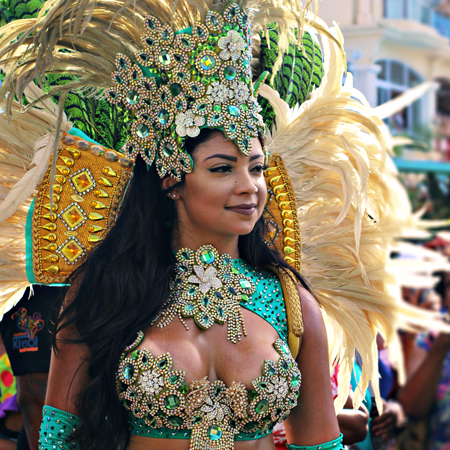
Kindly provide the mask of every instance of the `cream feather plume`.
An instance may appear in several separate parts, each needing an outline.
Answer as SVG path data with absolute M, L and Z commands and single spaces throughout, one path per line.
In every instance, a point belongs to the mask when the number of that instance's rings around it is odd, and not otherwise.
M 416 329 L 437 324 L 437 316 L 414 308 L 402 301 L 399 295 L 391 295 L 389 282 L 396 283 L 386 270 L 389 252 L 388 244 L 406 228 L 415 228 L 417 219 L 412 214 L 406 194 L 397 179 L 397 173 L 389 155 L 392 145 L 392 138 L 386 126 L 360 93 L 353 89 L 351 74 L 347 74 L 346 82 L 342 87 L 340 74 L 344 74 L 345 62 L 340 51 L 344 41 L 338 27 L 329 30 L 323 40 L 325 75 L 319 88 L 312 92 L 309 100 L 292 110 L 268 85 L 261 86 L 259 94 L 269 100 L 276 113 L 276 123 L 269 137 L 270 152 L 281 154 L 296 192 L 302 239 L 302 272 L 322 308 L 328 331 L 330 360 L 339 363 L 339 395 L 335 405 L 338 411 L 347 398 L 356 347 L 363 359 L 362 376 L 355 394 L 356 406 L 362 401 L 370 379 L 381 411 L 381 399 L 378 386 L 378 354 L 375 335 L 380 332 L 395 352 L 398 365 L 402 370 L 402 358 L 396 332 L 397 328 Z M 316 18 L 316 22 L 324 29 L 325 24 Z M 334 40 L 327 38 L 332 33 Z
M 32 200 L 44 174 L 48 169 L 50 157 L 56 142 L 57 131 L 68 132 L 72 125 L 61 112 L 59 107 L 49 99 L 44 99 L 38 103 L 40 108 L 30 108 L 24 112 L 22 107 L 14 101 L 11 106 L 13 114 L 9 121 L 5 112 L 0 113 L 0 318 L 20 300 L 25 290 L 30 284 L 27 278 L 25 264 L 26 250 L 25 227 L 28 211 Z M 28 99 L 32 101 L 44 97 L 44 93 L 35 84 L 30 84 L 24 92 Z M 58 130 L 58 116 L 62 116 L 62 123 Z M 4 101 L 0 103 L 0 108 L 4 107 Z

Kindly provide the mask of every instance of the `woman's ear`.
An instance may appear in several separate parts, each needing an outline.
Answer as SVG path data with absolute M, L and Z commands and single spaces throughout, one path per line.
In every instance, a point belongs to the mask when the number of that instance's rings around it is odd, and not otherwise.
M 169 190 L 175 185 L 178 183 L 177 180 L 169 176 L 166 176 L 162 181 L 162 189 L 165 191 Z M 177 196 L 177 190 L 175 189 L 168 193 L 167 194 L 168 196 L 172 198 L 176 198 Z

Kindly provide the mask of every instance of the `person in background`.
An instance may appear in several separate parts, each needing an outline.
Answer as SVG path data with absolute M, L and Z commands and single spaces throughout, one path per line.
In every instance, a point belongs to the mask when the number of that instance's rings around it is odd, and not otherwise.
M 51 353 L 51 336 L 52 322 L 50 318 L 53 308 L 53 302 L 58 300 L 62 288 L 42 286 L 33 286 L 32 294 L 27 290 L 17 305 L 5 315 L 0 323 L 0 332 L 11 364 L 12 372 L 16 378 L 17 392 L 17 403 L 23 418 L 23 426 L 18 437 L 17 450 L 37 450 L 40 423 L 42 419 L 42 409 L 45 398 Z
M 422 419 L 429 418 L 429 441 L 426 447 L 430 450 L 450 450 L 450 429 L 449 425 L 450 417 L 450 334 L 438 333 L 431 331 L 427 334 L 422 334 L 418 336 L 407 367 L 408 381 L 399 394 L 399 399 L 407 415 L 414 419 Z M 448 312 L 450 305 L 450 273 L 441 274 L 441 281 L 435 289 L 442 297 L 442 310 Z

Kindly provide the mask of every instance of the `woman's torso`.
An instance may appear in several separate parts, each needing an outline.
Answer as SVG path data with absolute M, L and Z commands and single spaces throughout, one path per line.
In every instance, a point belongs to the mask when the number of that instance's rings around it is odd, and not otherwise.
M 185 422 L 181 431 L 167 429 L 167 417 L 180 421 L 192 391 L 192 382 L 204 380 L 214 386 L 221 382 L 222 389 L 228 389 L 235 383 L 242 384 L 240 394 L 248 398 L 245 408 L 252 410 L 253 419 L 241 410 L 240 423 L 247 422 L 247 429 L 253 428 L 253 434 L 257 433 L 258 439 L 237 441 L 233 444 L 235 449 L 274 449 L 273 440 L 270 432 L 274 425 L 273 419 L 279 419 L 287 410 L 274 412 L 276 401 L 272 403 L 264 400 L 269 397 L 282 402 L 290 401 L 291 409 L 298 393 L 300 380 L 292 382 L 293 375 L 298 369 L 283 341 L 287 341 L 287 326 L 285 306 L 279 281 L 267 272 L 263 276 L 256 280 L 257 287 L 252 297 L 241 308 L 247 333 L 237 345 L 228 340 L 227 325 L 214 324 L 210 329 L 203 330 L 197 326 L 192 318 L 184 318 L 189 330 L 176 317 L 162 329 L 154 325 L 146 329 L 141 343 L 127 354 L 127 358 L 137 357 L 141 361 L 143 351 L 152 360 L 161 362 L 162 355 L 167 355 L 172 379 L 180 378 L 174 385 L 173 394 L 165 406 L 154 406 L 155 401 L 164 403 L 163 396 L 167 397 L 167 377 L 162 379 L 160 370 L 139 369 L 135 362 L 134 369 L 140 372 L 133 386 L 140 386 L 141 390 L 137 395 L 141 401 L 128 397 L 126 399 L 129 411 L 138 405 L 143 405 L 142 398 L 151 399 L 152 410 L 157 420 L 159 413 L 160 421 L 151 431 L 152 435 L 159 431 L 160 438 L 147 437 L 149 428 L 140 417 L 129 414 L 136 427 L 141 426 L 143 436 L 132 432 L 129 450 L 138 450 L 155 448 L 188 449 L 190 445 L 189 439 L 182 435 L 183 428 L 186 434 L 192 432 L 184 429 Z M 220 421 L 220 411 L 217 415 L 217 405 L 224 404 L 203 396 L 203 407 L 188 413 L 193 416 L 203 409 L 202 418 L 209 410 L 215 418 L 214 423 L 221 427 L 226 421 Z M 273 361 L 275 372 L 272 378 L 263 376 L 264 361 Z M 255 419 L 255 401 L 258 410 L 264 411 L 268 406 L 272 411 L 271 418 Z M 265 387 L 270 395 L 255 392 L 255 384 Z M 286 357 L 286 372 L 281 373 L 276 364 L 283 362 Z M 241 271 L 246 264 L 235 262 L 235 266 Z M 223 412 L 227 414 L 230 403 L 226 400 Z M 241 432 L 237 438 L 251 436 Z M 127 386 L 122 383 L 122 397 Z M 165 411 L 165 418 L 161 418 L 161 408 Z M 172 414 L 166 407 L 175 408 Z M 138 409 L 136 414 L 142 416 L 143 412 Z M 273 345 L 278 341 L 278 351 Z M 123 362 L 120 371 L 125 367 Z M 238 399 L 236 395 L 230 398 Z

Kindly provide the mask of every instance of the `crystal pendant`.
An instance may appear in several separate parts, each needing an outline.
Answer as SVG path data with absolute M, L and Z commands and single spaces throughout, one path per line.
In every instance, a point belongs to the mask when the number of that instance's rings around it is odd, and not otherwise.
M 229 81 L 232 81 L 236 76 L 237 75 L 237 71 L 235 67 L 231 66 L 227 66 L 224 70 L 223 75 L 224 73 L 224 77 Z
M 137 136 L 141 138 L 145 138 L 148 137 L 149 133 L 149 127 L 145 124 L 141 123 L 136 126 L 136 132 Z
M 200 254 L 201 261 L 205 264 L 211 264 L 213 263 L 215 259 L 215 255 L 214 254 L 211 250 L 207 249 L 203 250 L 202 250 Z
M 200 60 L 200 66 L 201 66 L 203 70 L 208 71 L 214 69 L 215 65 L 216 67 L 216 62 L 215 58 L 211 55 L 208 54 L 208 55 L 203 56 Z
M 215 425 L 215 424 L 208 428 L 207 435 L 210 440 L 215 441 L 219 440 L 222 436 L 222 429 L 219 425 Z

